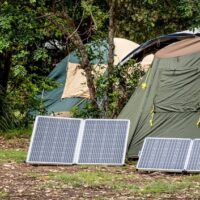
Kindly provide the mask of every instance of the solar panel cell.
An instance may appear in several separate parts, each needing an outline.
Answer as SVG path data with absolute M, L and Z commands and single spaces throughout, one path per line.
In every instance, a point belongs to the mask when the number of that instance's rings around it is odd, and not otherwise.
M 125 155 L 126 149 L 126 145 L 128 136 L 129 124 L 129 120 L 106 120 L 88 119 L 90 120 L 85 120 L 85 124 L 81 147 L 78 162 L 80 164 L 103 164 L 116 165 L 120 165 L 124 164 Z
M 79 132 L 80 125 L 82 120 L 78 119 L 72 119 L 56 117 L 47 117 L 39 116 L 36 120 L 34 127 L 33 135 L 32 137 L 27 160 L 28 163 L 41 164 L 72 164 L 74 159 L 75 149 L 78 136 Z
M 195 139 L 192 144 L 191 151 L 189 153 L 188 157 L 188 161 L 185 166 L 185 170 L 189 172 L 200 172 L 200 139 Z
M 157 170 L 161 171 L 165 171 L 180 172 L 184 170 L 185 162 L 187 158 L 188 151 L 190 146 L 191 141 L 190 139 L 162 138 L 146 138 L 139 159 L 137 166 L 138 169 L 143 170 L 153 171 Z

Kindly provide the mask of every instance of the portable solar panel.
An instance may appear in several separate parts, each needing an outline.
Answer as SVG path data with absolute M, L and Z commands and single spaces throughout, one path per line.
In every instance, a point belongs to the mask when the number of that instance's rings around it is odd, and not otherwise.
M 184 169 L 187 158 L 188 152 L 190 148 L 191 141 L 190 139 L 170 138 L 146 138 L 144 142 L 138 162 L 137 167 L 137 169 L 141 170 L 150 171 L 161 171 L 178 172 L 182 172 Z
M 123 120 L 93 119 L 85 120 L 85 124 L 82 137 L 82 142 L 80 148 L 80 153 L 78 159 L 78 164 L 95 164 L 118 165 L 123 165 L 124 163 L 127 143 L 130 120 Z
M 56 117 L 38 116 L 35 122 L 32 136 L 28 154 L 27 159 L 27 163 L 36 164 L 73 164 L 75 155 L 76 145 L 82 120 L 78 119 L 75 119 Z
M 192 144 L 188 154 L 188 158 L 185 165 L 185 170 L 188 172 L 200 172 L 200 139 L 196 139 L 192 141 Z

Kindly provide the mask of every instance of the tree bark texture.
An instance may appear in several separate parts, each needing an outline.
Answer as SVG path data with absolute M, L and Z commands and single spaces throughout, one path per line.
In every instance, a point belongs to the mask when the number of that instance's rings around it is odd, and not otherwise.
M 108 37 L 109 49 L 109 53 L 108 57 L 109 55 L 108 66 L 108 72 L 111 74 L 113 70 L 114 60 L 114 51 L 115 47 L 114 43 L 115 29 L 115 8 L 116 8 L 115 4 L 115 0 L 113 0 L 110 2 L 109 19 L 109 30 Z
M 96 91 L 94 83 L 94 78 L 92 74 L 92 68 L 89 60 L 89 56 L 86 48 L 80 36 L 77 31 L 76 27 L 73 20 L 68 14 L 66 6 L 64 4 L 66 3 L 62 3 L 63 10 L 61 12 L 57 11 L 58 12 L 55 11 L 54 15 L 64 20 L 68 25 L 68 27 L 63 26 L 62 24 L 58 23 L 51 18 L 50 19 L 61 31 L 67 35 L 67 39 L 70 39 L 73 44 L 78 50 L 80 53 L 80 58 L 81 62 L 80 64 L 80 68 L 84 70 L 87 82 L 87 85 L 89 89 L 90 98 L 94 106 L 97 107 L 96 95 Z
M 6 52 L 0 56 L 1 61 L 0 66 L 0 88 L 2 92 L 6 94 L 6 92 L 8 84 L 9 77 L 11 66 L 11 52 Z
M 107 86 L 106 97 L 105 108 L 107 117 L 110 117 L 109 108 L 110 103 L 109 94 L 112 94 L 114 90 L 114 84 L 112 78 L 109 77 L 112 76 L 113 72 L 114 64 L 114 53 L 115 47 L 114 43 L 115 29 L 115 18 L 116 0 L 111 0 L 110 2 L 109 19 L 109 25 L 108 42 L 109 46 L 108 63 L 108 82 Z
M 92 74 L 92 70 L 88 55 L 88 53 L 85 46 L 84 45 L 80 37 L 76 31 L 71 38 L 72 43 L 75 45 L 80 52 L 81 56 L 81 62 L 80 67 L 85 71 L 85 75 L 87 80 L 87 87 L 88 85 L 91 100 L 96 102 L 96 90 L 94 84 L 94 78 Z

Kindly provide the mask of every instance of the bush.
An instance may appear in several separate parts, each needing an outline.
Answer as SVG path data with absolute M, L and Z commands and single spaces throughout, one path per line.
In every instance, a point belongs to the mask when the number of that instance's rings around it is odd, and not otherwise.
M 96 79 L 95 81 L 96 93 L 98 101 L 98 109 L 92 105 L 93 104 L 89 101 L 86 103 L 84 108 L 73 107 L 72 112 L 73 117 L 89 118 L 116 118 L 128 100 L 135 90 L 141 78 L 144 74 L 144 72 L 139 64 L 137 64 L 134 60 L 130 60 L 122 66 L 115 66 L 113 72 L 110 76 L 107 76 L 106 73 L 102 75 L 98 74 L 95 75 Z M 110 80 L 113 84 L 113 91 L 106 96 L 106 92 L 108 89 L 108 84 Z M 110 103 L 107 110 L 106 106 L 106 102 Z

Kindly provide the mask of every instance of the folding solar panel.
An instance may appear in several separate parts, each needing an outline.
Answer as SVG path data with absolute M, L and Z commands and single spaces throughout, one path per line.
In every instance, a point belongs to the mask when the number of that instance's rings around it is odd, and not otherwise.
M 27 159 L 27 163 L 38 164 L 72 164 L 74 160 L 74 157 L 76 149 L 76 145 L 82 120 L 78 119 L 63 118 L 59 117 L 54 117 L 38 116 L 35 122 L 32 136 L 28 154 Z
M 200 139 L 196 139 L 192 141 L 192 144 L 188 154 L 188 158 L 185 165 L 185 170 L 188 172 L 200 172 Z
M 190 147 L 191 141 L 190 139 L 170 138 L 146 138 L 143 145 L 139 158 L 137 166 L 137 169 L 141 170 L 152 171 L 161 171 L 178 172 L 182 172 L 184 169 L 186 160 L 187 160 L 188 151 Z
M 130 120 L 123 120 L 93 119 L 89 119 L 85 121 L 84 129 L 82 136 L 82 142 L 80 148 L 80 152 L 79 156 L 77 160 L 78 164 L 97 164 L 118 165 L 122 165 L 124 164 L 128 135 Z

